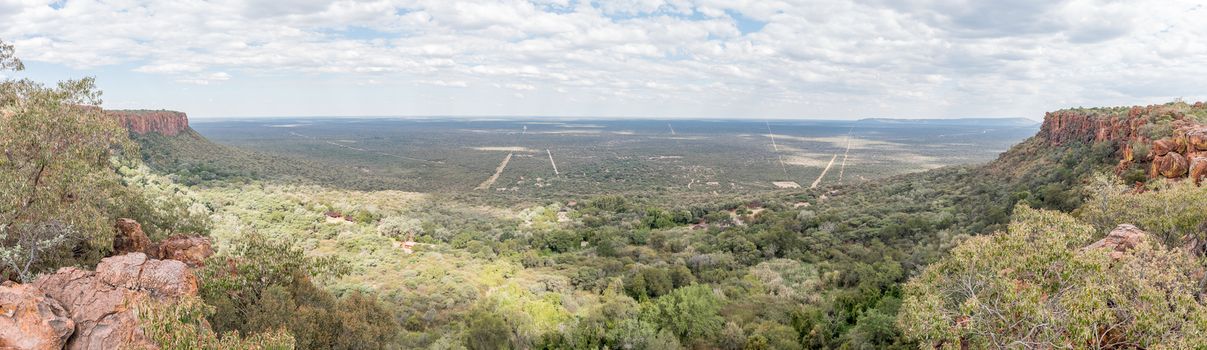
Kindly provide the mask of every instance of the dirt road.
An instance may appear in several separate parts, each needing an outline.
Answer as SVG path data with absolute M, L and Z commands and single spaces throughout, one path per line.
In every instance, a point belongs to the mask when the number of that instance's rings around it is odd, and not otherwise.
M 820 183 L 828 171 L 830 170 L 838 155 L 834 154 L 829 162 L 826 167 L 816 180 L 811 184 L 810 188 L 814 188 L 818 187 Z
M 475 190 L 482 190 L 489 189 L 497 180 L 503 172 L 511 159 L 514 153 L 509 153 L 497 168 L 495 172 L 492 176 L 475 188 Z

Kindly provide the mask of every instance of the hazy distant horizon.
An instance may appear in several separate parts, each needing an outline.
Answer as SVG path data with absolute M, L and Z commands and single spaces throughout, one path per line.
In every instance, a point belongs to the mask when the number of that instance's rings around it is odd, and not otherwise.
M 556 116 L 552 115 L 540 116 L 508 115 L 351 115 L 340 116 L 308 115 L 230 116 L 198 116 L 182 111 L 187 114 L 191 121 L 205 122 L 209 121 L 252 120 L 281 119 L 311 119 L 315 120 L 364 119 L 436 120 L 527 121 L 537 122 L 548 121 L 607 120 L 687 121 L 740 121 L 761 123 L 766 121 L 803 122 L 813 121 L 818 122 L 850 122 L 874 120 L 915 121 L 1004 120 L 1024 120 L 1036 123 L 1041 123 L 1042 119 L 1009 116 L 993 117 L 976 116 L 962 117 L 871 117 L 837 118 L 794 118 L 790 117 L 776 118 L 764 118 L 712 116 L 688 117 L 636 116 Z

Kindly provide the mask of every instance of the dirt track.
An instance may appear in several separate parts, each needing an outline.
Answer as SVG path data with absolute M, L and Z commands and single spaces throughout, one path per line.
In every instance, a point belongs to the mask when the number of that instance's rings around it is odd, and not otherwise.
M 550 150 L 546 149 L 547 153 L 549 157 L 552 167 L 555 173 L 555 175 L 560 175 L 560 172 L 559 172 L 553 157 Z
M 846 148 L 843 155 L 843 159 L 840 166 L 840 171 L 839 175 L 838 180 L 841 184 L 845 173 L 845 167 L 848 157 L 851 145 L 850 134 L 848 132 Z
M 509 153 L 497 168 L 494 174 L 489 178 L 476 187 L 475 190 L 482 190 L 489 189 L 497 180 L 501 175 L 505 169 L 508 164 L 514 153 Z
M 823 178 L 825 177 L 826 173 L 830 170 L 838 155 L 834 154 L 829 162 L 826 167 L 816 180 L 811 184 L 810 188 L 814 188 L 818 187 Z
M 784 174 L 788 173 L 785 165 L 783 161 L 782 155 L 779 151 L 775 139 L 775 135 L 773 134 L 769 124 L 769 122 L 765 122 L 768 130 L 768 135 L 770 139 L 773 146 L 773 149 L 777 156 L 779 163 Z

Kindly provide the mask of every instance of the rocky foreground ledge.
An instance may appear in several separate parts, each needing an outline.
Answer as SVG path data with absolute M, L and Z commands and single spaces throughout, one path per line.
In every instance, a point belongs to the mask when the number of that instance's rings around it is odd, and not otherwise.
M 198 281 L 191 269 L 213 253 L 208 240 L 200 237 L 177 236 L 161 242 L 156 247 L 144 246 L 144 250 L 153 250 L 152 257 L 141 251 L 128 251 L 131 246 L 117 247 L 131 241 L 149 242 L 136 222 L 124 219 L 117 224 L 118 236 L 115 240 L 115 250 L 122 254 L 102 259 L 94 272 L 69 266 L 52 273 L 42 275 L 29 285 L 7 282 L 0 285 L 0 349 L 152 349 L 159 348 L 144 333 L 134 306 L 147 301 L 170 303 L 198 293 Z

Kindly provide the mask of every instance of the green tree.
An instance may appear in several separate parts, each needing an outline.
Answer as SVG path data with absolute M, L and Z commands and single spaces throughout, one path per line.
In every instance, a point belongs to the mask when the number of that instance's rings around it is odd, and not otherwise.
M 381 220 L 377 226 L 378 232 L 383 235 L 397 239 L 407 239 L 409 234 L 413 233 L 417 236 L 424 233 L 422 222 L 417 219 L 398 216 L 390 216 Z
M 4 42 L 3 40 L 0 40 L 0 71 L 12 70 L 13 71 L 20 71 L 24 69 L 24 65 L 15 55 L 13 46 Z
M 236 350 L 253 349 L 274 350 L 294 349 L 295 345 L 293 337 L 288 333 L 280 329 L 246 337 L 233 332 L 220 336 L 211 330 L 206 323 L 206 317 L 213 309 L 195 297 L 187 297 L 172 303 L 155 302 L 147 299 L 136 306 L 142 331 L 163 350 L 199 350 L 222 349 Z
M 217 263 L 208 265 L 200 272 L 200 296 L 216 310 L 207 318 L 217 332 L 236 331 L 243 334 L 258 334 L 278 329 L 286 329 L 295 337 L 297 348 L 308 349 L 392 348 L 398 346 L 395 336 L 401 329 L 389 312 L 372 299 L 356 293 L 339 300 L 329 292 L 318 287 L 312 280 L 313 276 L 334 277 L 346 273 L 347 265 L 331 258 L 312 258 L 287 243 L 274 241 L 256 233 L 250 233 L 236 240 L 228 253 L 218 257 L 215 261 L 228 261 L 228 264 Z
M 335 343 L 334 349 L 362 349 L 371 344 L 395 344 L 400 327 L 392 317 L 387 317 L 390 313 L 376 300 L 371 295 L 358 292 L 353 292 L 341 298 L 335 310 L 336 320 L 340 324 L 341 330 L 340 336 Z
M 498 313 L 481 306 L 466 314 L 466 322 L 465 343 L 466 347 L 472 350 L 488 350 L 505 349 L 509 347 L 512 339 L 510 327 L 504 319 Z
M 94 263 L 110 248 L 112 219 L 108 214 L 112 197 L 124 190 L 111 166 L 110 157 L 133 154 L 135 149 L 125 131 L 113 118 L 106 117 L 99 107 L 101 100 L 92 78 L 59 82 L 54 88 L 29 80 L 7 80 L 0 82 L 0 176 L 0 260 L 4 277 L 29 281 L 36 273 L 65 265 Z M 0 41 L 0 70 L 23 69 L 22 63 L 13 56 L 13 47 Z
M 709 286 L 700 284 L 677 289 L 666 295 L 657 299 L 648 308 L 648 317 L 665 329 L 670 330 L 682 340 L 702 340 L 713 339 L 722 329 L 724 320 L 719 313 L 722 306 L 722 302 Z

